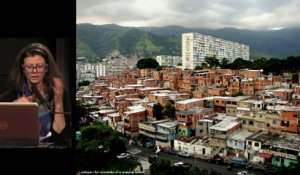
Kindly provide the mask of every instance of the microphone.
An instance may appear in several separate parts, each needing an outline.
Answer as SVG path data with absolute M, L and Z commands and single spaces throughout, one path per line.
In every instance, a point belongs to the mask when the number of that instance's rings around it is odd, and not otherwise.
M 53 112 L 51 111 L 49 106 L 48 105 L 48 104 L 42 96 L 38 90 L 36 86 L 37 85 L 32 83 L 31 91 L 32 89 L 32 91 L 37 97 L 40 102 L 49 113 L 58 114 L 65 114 L 69 115 L 72 113 L 70 112 Z
M 37 97 L 40 102 L 49 113 L 53 113 L 52 112 L 50 109 L 50 108 L 42 96 L 38 90 L 36 86 L 36 84 L 32 84 L 31 91 L 32 89 L 32 91 Z

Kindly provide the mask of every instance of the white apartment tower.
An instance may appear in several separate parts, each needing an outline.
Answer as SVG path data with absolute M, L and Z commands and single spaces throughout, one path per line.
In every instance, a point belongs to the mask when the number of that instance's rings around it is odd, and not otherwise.
M 105 62 L 101 62 L 103 63 L 98 63 L 95 65 L 96 77 L 105 76 L 106 76 L 106 66 Z
M 182 33 L 182 69 L 194 69 L 197 65 L 201 66 L 201 63 L 205 62 L 205 57 L 215 57 L 221 61 L 221 59 L 226 58 L 231 62 L 238 58 L 241 58 L 245 60 L 249 60 L 249 46 L 235 42 L 225 40 L 207 35 L 203 35 L 198 33 Z
M 168 66 L 177 66 L 178 63 L 181 63 L 181 57 L 179 56 L 162 55 L 161 55 L 157 55 L 159 56 L 156 56 L 156 60 L 161 67 L 163 65 Z

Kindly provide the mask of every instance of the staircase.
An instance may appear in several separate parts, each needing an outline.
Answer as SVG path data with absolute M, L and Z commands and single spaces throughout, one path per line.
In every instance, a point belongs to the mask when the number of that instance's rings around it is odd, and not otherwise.
M 222 147 L 218 147 L 212 154 L 212 158 L 213 157 L 219 153 L 223 148 Z

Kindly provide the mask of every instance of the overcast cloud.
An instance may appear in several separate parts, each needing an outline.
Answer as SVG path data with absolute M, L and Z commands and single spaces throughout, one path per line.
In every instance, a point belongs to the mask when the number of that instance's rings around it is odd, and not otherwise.
M 114 23 L 123 26 L 131 26 L 140 27 L 145 26 L 150 27 L 161 27 L 171 25 L 176 25 L 191 28 L 204 28 L 217 29 L 227 27 L 242 29 L 248 29 L 261 30 L 276 29 L 288 27 L 300 27 L 300 0 L 77 0 L 77 23 L 89 23 L 101 25 Z

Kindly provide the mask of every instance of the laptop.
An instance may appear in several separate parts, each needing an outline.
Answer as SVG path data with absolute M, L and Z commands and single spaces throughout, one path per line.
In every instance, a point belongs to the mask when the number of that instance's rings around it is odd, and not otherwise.
M 38 146 L 39 142 L 39 128 L 38 107 L 38 103 L 24 103 L 4 102 L 0 102 L 0 147 L 7 147 L 11 148 L 18 147 Z

